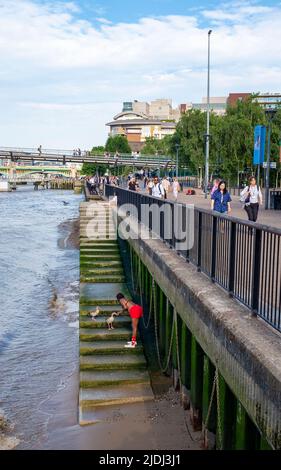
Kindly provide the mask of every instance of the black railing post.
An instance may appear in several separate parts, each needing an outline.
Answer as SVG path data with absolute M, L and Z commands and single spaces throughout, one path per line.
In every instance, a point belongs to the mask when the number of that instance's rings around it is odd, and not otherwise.
M 261 251 L 262 229 L 257 229 L 249 228 L 254 232 L 253 237 L 254 235 L 253 253 L 252 276 L 252 297 L 251 301 L 252 315 L 256 316 L 258 313 L 259 302 L 260 282 L 260 273 L 261 255 Z
M 198 211 L 198 234 L 197 257 L 197 270 L 200 271 L 201 271 L 201 258 L 202 240 L 202 212 L 200 211 Z
M 211 278 L 212 282 L 215 282 L 216 261 L 216 255 L 217 235 L 217 217 L 213 216 L 212 217 L 212 243 L 211 262 Z
M 234 292 L 235 272 L 236 260 L 236 231 L 237 227 L 236 222 L 231 221 L 230 234 L 229 255 L 229 263 L 228 284 L 228 288 L 229 294 L 232 298 L 234 294 Z

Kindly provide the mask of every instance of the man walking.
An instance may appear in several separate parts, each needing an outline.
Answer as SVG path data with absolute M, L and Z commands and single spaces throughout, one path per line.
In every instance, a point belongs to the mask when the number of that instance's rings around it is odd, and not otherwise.
M 155 176 L 153 180 L 152 192 L 152 196 L 155 197 L 162 199 L 164 199 L 165 193 L 162 183 L 159 180 L 158 176 Z

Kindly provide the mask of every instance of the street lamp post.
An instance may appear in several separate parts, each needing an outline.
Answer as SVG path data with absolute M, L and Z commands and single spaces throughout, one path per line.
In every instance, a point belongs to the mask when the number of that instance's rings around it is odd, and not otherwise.
M 270 200 L 269 202 L 270 196 L 270 190 L 269 192 L 270 186 L 270 157 L 271 137 L 271 124 L 274 116 L 277 110 L 273 108 L 270 108 L 266 110 L 266 114 L 268 115 L 268 130 L 267 151 L 267 156 L 266 175 L 265 196 L 265 208 L 266 210 L 270 208 Z
M 208 67 L 207 88 L 207 120 L 206 139 L 206 143 L 205 164 L 205 199 L 207 199 L 207 193 L 209 178 L 209 149 L 210 127 L 210 38 L 212 31 L 213 30 L 209 30 L 208 33 Z
M 175 145 L 176 149 L 176 176 L 178 179 L 178 170 L 179 164 L 178 166 L 179 160 L 178 161 L 179 154 L 179 150 L 180 144 L 176 143 Z

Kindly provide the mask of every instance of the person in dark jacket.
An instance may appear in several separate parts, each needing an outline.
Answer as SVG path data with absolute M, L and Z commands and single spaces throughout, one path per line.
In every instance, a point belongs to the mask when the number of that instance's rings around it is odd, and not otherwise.
M 229 192 L 227 191 L 226 182 L 222 180 L 219 184 L 217 190 L 212 194 L 211 199 L 211 209 L 217 212 L 224 213 L 229 213 L 231 212 L 231 208 L 230 204 L 231 202 L 231 198 Z

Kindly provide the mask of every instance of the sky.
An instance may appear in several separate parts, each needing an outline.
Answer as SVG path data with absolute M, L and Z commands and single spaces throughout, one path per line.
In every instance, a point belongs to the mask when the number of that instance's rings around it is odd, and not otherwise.
M 281 0 L 211 1 L 201 0 L 144 0 L 137 2 L 126 0 L 61 0 L 0 0 L 0 146 L 37 147 L 40 143 L 43 148 L 85 149 L 104 144 L 108 131 L 104 123 L 111 121 L 114 115 L 122 110 L 122 102 L 136 99 L 148 101 L 158 98 L 172 98 L 174 106 L 186 102 L 200 102 L 206 94 L 208 30 L 212 28 L 211 43 L 211 96 L 226 96 L 231 92 L 281 92 Z

